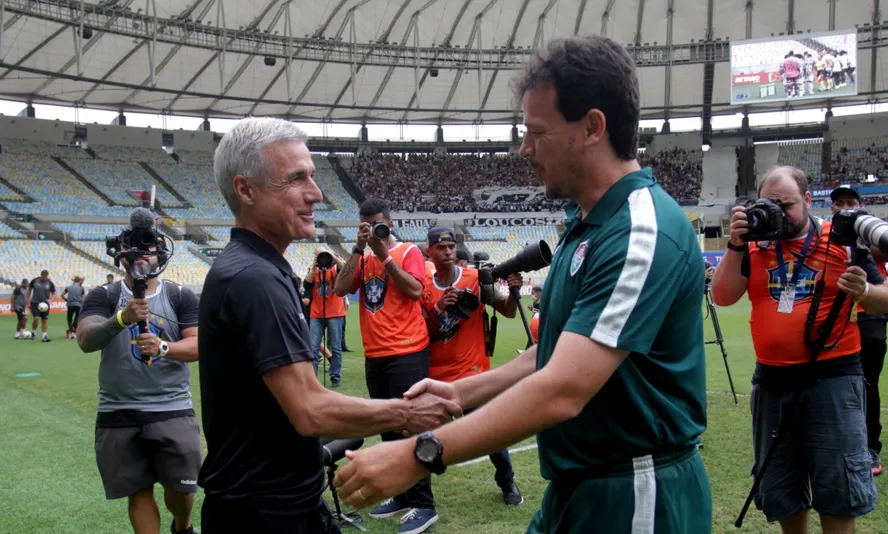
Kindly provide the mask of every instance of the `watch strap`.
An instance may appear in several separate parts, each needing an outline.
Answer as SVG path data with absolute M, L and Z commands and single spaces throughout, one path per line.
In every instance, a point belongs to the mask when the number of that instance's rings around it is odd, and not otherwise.
M 361 248 L 358 248 L 357 246 L 352 249 L 352 254 L 356 254 L 363 255 L 365 251 Z
M 729 249 L 738 252 L 747 252 L 748 250 L 748 246 L 746 245 L 740 245 L 742 246 L 735 245 L 729 241 L 728 240 L 727 247 Z

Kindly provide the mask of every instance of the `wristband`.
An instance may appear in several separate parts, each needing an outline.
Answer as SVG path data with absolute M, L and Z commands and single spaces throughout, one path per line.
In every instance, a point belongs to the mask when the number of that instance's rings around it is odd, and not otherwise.
M 434 310 L 438 313 L 440 314 L 444 312 L 443 311 L 438 305 L 438 302 L 436 302 L 434 306 Z
M 387 266 L 387 265 L 393 261 L 393 257 L 392 256 L 388 256 L 382 263 L 383 267 Z
M 728 241 L 727 246 L 728 249 L 731 250 L 738 252 L 747 252 L 749 248 L 745 245 L 738 246 Z
M 855 301 L 859 302 L 867 298 L 869 292 L 870 286 L 869 282 L 866 282 L 865 288 L 863 292 L 859 296 L 855 297 L 854 298 Z
M 363 255 L 364 253 L 364 249 L 360 248 L 358 248 L 357 246 L 352 249 L 352 254 L 356 254 Z
M 121 328 L 127 328 L 128 325 L 124 322 L 122 317 L 123 311 L 124 310 L 119 310 L 117 313 L 116 318 L 117 316 L 117 321 Z

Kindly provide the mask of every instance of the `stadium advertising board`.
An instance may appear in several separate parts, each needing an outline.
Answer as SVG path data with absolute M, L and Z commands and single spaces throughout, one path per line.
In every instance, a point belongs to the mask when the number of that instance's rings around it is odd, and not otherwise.
M 730 41 L 730 75 L 731 105 L 737 105 L 810 99 L 818 99 L 857 95 L 857 36 L 856 29 L 817 33 L 809 33 L 750 40 Z
M 403 228 L 431 228 L 437 225 L 437 219 L 395 219 L 392 221 L 394 229 Z
M 524 217 L 502 218 L 485 218 L 465 219 L 465 226 L 494 227 L 527 226 L 545 226 L 558 225 L 564 218 L 555 216 L 553 217 Z

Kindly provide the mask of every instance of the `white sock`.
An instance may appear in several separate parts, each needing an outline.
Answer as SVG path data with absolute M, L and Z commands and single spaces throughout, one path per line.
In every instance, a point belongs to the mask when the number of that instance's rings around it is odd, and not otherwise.
M 14 337 L 16 338 L 20 338 L 21 336 L 21 331 L 17 330 Z
M 45 332 L 42 333 L 42 338 L 46 339 L 45 338 L 47 337 L 47 333 Z

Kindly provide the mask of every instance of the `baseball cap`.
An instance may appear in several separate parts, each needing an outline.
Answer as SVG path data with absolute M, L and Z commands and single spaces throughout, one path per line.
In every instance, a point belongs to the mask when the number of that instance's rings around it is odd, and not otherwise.
M 443 242 L 456 242 L 456 233 L 452 228 L 440 226 L 437 226 L 430 229 L 427 236 L 428 244 L 430 247 Z
M 840 185 L 832 190 L 830 194 L 830 199 L 834 201 L 841 193 L 846 192 L 850 192 L 860 203 L 861 199 L 858 191 L 856 186 L 852 185 Z

